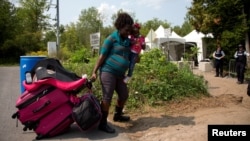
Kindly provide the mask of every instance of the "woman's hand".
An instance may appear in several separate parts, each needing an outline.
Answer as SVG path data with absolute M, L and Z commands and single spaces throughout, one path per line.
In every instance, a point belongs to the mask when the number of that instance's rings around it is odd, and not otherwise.
M 97 74 L 95 73 L 93 73 L 90 79 L 93 83 L 97 78 Z

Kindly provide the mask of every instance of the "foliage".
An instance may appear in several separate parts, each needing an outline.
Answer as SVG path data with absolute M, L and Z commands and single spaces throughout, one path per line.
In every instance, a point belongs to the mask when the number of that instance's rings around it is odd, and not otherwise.
M 195 76 L 190 69 L 188 65 L 185 66 L 180 69 L 174 63 L 167 61 L 165 56 L 159 49 L 155 49 L 151 51 L 144 53 L 141 57 L 140 63 L 136 64 L 135 72 L 133 78 L 133 80 L 129 83 L 130 93 L 129 105 L 133 107 L 137 107 L 141 104 L 148 104 L 153 105 L 161 101 L 168 101 L 185 97 L 190 97 L 204 95 L 208 95 L 207 90 L 203 78 Z
M 82 44 L 87 47 L 90 47 L 90 40 L 89 35 L 93 33 L 95 33 L 100 31 L 100 27 L 104 26 L 103 25 L 102 21 L 101 16 L 98 12 L 98 10 L 94 7 L 92 7 L 81 11 L 81 15 L 79 16 L 79 20 L 76 24 L 76 33 L 78 40 L 79 43 Z
M 62 60 L 64 60 L 62 61 L 70 59 L 71 56 L 72 58 L 72 53 L 69 49 L 68 51 L 68 48 L 61 46 L 58 52 L 57 57 Z
M 17 43 L 14 40 L 18 32 L 18 27 L 17 22 L 18 24 L 18 19 L 16 13 L 16 9 L 13 4 L 12 4 L 7 0 L 0 0 L 0 44 L 0 63 L 3 64 L 7 64 L 5 63 L 11 64 L 19 62 L 19 56 L 23 54 L 24 52 L 23 50 L 19 48 Z
M 177 34 L 183 37 L 189 33 L 194 29 L 193 27 L 188 20 L 188 15 L 186 15 L 185 20 L 181 27 L 177 26 L 174 26 L 173 29 Z
M 20 0 L 20 6 L 17 12 L 18 18 L 20 19 L 20 23 L 19 24 L 21 29 L 18 37 L 16 40 L 21 48 L 23 48 L 25 52 L 37 51 L 42 49 L 46 49 L 43 47 L 45 46 L 42 41 L 43 36 L 43 32 L 49 27 L 48 19 L 49 19 L 48 15 L 44 15 L 44 11 L 48 9 L 48 4 L 46 0 Z
M 24 51 L 21 49 L 19 47 L 13 40 L 8 40 L 1 46 L 0 55 L 0 64 L 14 64 L 19 63 L 20 59 L 20 56 L 24 54 Z
M 79 37 L 77 35 L 76 25 L 72 23 L 72 25 L 71 23 L 69 27 L 69 25 L 65 27 L 66 30 L 63 34 L 62 32 L 61 39 L 61 44 L 60 42 L 61 47 L 64 47 L 68 49 L 68 50 L 72 50 L 74 51 L 78 49 L 77 47 L 79 46 Z
M 2 55 L 0 57 L 1 60 L 5 60 L 7 59 L 15 62 L 15 63 L 19 62 L 19 56 L 24 55 L 29 52 L 35 52 L 40 50 L 43 51 L 45 50 L 45 46 L 43 42 L 42 42 L 44 30 L 45 31 L 49 25 L 47 20 L 48 16 L 44 14 L 44 10 L 47 10 L 47 0 L 19 0 L 19 7 L 14 7 L 14 5 L 4 0 L 1 0 L 0 9 L 1 16 L 0 19 L 0 28 L 1 32 L 0 47 L 0 51 Z M 3 58 L 7 56 L 9 58 Z
M 47 10 L 49 5 L 48 6 L 47 0 L 20 0 L 21 9 L 20 7 L 19 12 L 19 13 L 22 18 L 22 25 L 25 30 L 31 32 L 35 32 L 44 30 L 49 25 L 48 22 L 48 15 L 44 15 L 44 11 Z
M 26 53 L 34 51 L 44 50 L 45 48 L 44 49 L 44 44 L 41 42 L 42 34 L 40 31 L 36 32 L 28 32 L 24 31 L 21 36 L 16 37 L 15 41 L 16 41 L 19 47 Z
M 1 48 L 1 47 L 7 39 L 8 40 L 13 39 L 13 37 L 15 37 L 16 26 L 15 24 L 17 21 L 16 13 L 16 9 L 13 4 L 12 4 L 7 0 L 0 0 L 0 33 L 0 50 Z
M 249 19 L 249 0 L 222 0 L 218 1 L 210 0 L 194 0 L 188 12 L 182 25 L 183 26 L 177 26 L 171 27 L 172 25 L 165 20 L 154 18 L 143 23 L 136 19 L 136 13 L 128 12 L 134 19 L 142 25 L 141 32 L 142 35 L 146 36 L 150 29 L 156 30 L 159 25 L 163 25 L 164 28 L 170 28 L 178 34 L 183 36 L 190 32 L 194 28 L 204 33 L 213 33 L 214 37 L 218 38 L 227 55 L 226 57 L 232 54 L 235 50 L 236 44 L 243 43 L 244 37 L 244 32 L 249 29 L 250 22 Z M 56 31 L 53 26 L 49 24 L 50 15 L 46 15 L 44 11 L 48 9 L 49 5 L 46 0 L 19 0 L 19 6 L 17 7 L 6 0 L 1 0 L 0 11 L 1 15 L 0 20 L 1 39 L 0 40 L 0 52 L 6 56 L 17 58 L 21 55 L 24 55 L 28 52 L 46 51 L 47 41 L 56 41 Z M 90 48 L 89 34 L 101 31 L 101 43 L 115 28 L 111 26 L 104 27 L 104 23 L 108 20 L 103 13 L 99 13 L 97 8 L 91 6 L 90 8 L 82 10 L 77 22 L 66 25 L 60 25 L 60 47 L 64 50 L 59 52 L 59 58 L 68 58 L 67 56 L 71 53 L 81 48 L 81 47 Z M 14 54 L 5 54 L 10 52 L 18 47 L 18 53 Z M 114 21 L 117 15 L 115 13 L 112 17 L 111 21 Z M 124 11 L 122 8 L 117 13 Z M 68 54 L 64 57 L 64 53 Z M 14 57 L 13 55 L 19 55 Z
M 39 51 L 35 52 L 31 52 L 25 55 L 36 56 L 47 56 L 48 55 L 47 51 Z
M 147 33 L 151 30 L 149 29 L 153 29 L 155 31 L 161 24 L 164 28 L 168 28 L 170 27 L 170 23 L 169 23 L 165 20 L 166 21 L 160 20 L 157 18 L 153 18 L 152 20 L 148 20 L 148 21 L 142 24 L 142 28 L 140 29 L 141 35 L 146 36 L 147 36 Z
M 195 46 L 194 46 L 190 48 L 190 51 L 186 50 L 188 51 L 184 53 L 184 59 L 187 60 L 194 60 L 192 59 L 200 53 L 199 50 L 199 48 Z
M 221 44 L 222 46 L 231 47 L 236 45 L 243 41 L 245 34 L 247 31 L 249 27 L 247 25 L 245 21 L 250 19 L 246 19 L 246 15 L 243 13 L 244 5 L 243 1 L 241 0 L 221 0 L 217 1 L 211 0 L 196 0 L 192 2 L 192 6 L 190 7 L 188 12 L 189 16 L 190 23 L 194 26 L 196 30 L 202 32 L 206 34 L 209 33 L 213 33 L 214 38 L 217 39 L 217 43 Z
M 88 63 L 89 61 L 90 56 L 91 58 L 91 50 L 86 48 L 84 48 L 82 47 L 81 49 L 77 50 L 74 52 L 72 54 L 71 58 L 68 60 L 73 63 L 81 62 Z
M 215 39 L 210 41 L 214 43 L 209 43 L 209 47 L 207 47 L 208 51 L 210 54 L 215 51 L 218 45 L 220 45 L 225 53 L 226 54 L 225 59 L 225 66 L 229 66 L 228 65 L 229 60 L 233 58 L 233 55 L 237 49 L 238 44 L 242 44 L 245 45 L 245 43 L 249 44 L 249 41 L 246 40 L 246 34 L 250 35 L 250 17 L 250 13 L 249 0 L 216 0 L 218 1 L 212 0 L 196 0 L 192 2 L 192 6 L 189 9 L 188 13 L 188 17 L 190 22 L 194 27 L 198 31 L 206 34 L 208 33 L 212 33 L 214 38 Z M 245 49 L 249 52 L 248 48 Z
M 127 108 L 137 108 L 143 105 L 147 104 L 151 105 L 151 106 L 163 101 L 167 102 L 168 101 L 179 99 L 186 97 L 198 97 L 204 95 L 208 95 L 206 85 L 204 81 L 203 77 L 198 76 L 194 75 L 188 66 L 184 66 L 179 69 L 174 63 L 166 61 L 165 55 L 158 49 L 151 50 L 153 51 L 142 54 L 140 63 L 137 63 L 135 69 L 134 74 L 131 80 L 128 85 L 130 93 L 130 96 L 128 101 Z M 97 57 L 91 58 L 89 63 L 80 62 L 76 63 L 72 63 L 71 61 L 64 62 L 64 65 L 70 70 L 74 70 L 78 75 L 86 74 L 91 77 L 93 67 L 94 67 Z M 94 93 L 101 99 L 101 86 L 98 78 L 93 84 Z M 114 94 L 114 99 L 116 96 Z
M 56 42 L 57 38 L 56 40 L 56 36 L 55 32 L 56 31 L 50 30 L 46 32 L 44 36 L 45 36 L 43 40 L 43 44 L 46 45 L 47 45 L 48 42 Z M 61 39 L 63 39 L 62 36 Z

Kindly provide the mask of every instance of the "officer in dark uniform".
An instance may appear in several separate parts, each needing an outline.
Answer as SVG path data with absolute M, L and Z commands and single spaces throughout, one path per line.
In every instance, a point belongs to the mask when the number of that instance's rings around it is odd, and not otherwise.
M 224 61 L 223 61 L 224 59 L 223 58 L 225 57 L 225 53 L 224 52 L 221 48 L 219 44 L 217 48 L 217 49 L 213 54 L 213 58 L 215 59 L 214 64 L 215 62 L 214 66 L 215 64 L 216 73 L 215 77 L 223 77 L 223 65 Z
M 246 52 L 241 44 L 238 47 L 238 51 L 235 52 L 234 56 L 236 59 L 236 67 L 235 65 L 237 76 L 238 81 L 237 82 L 238 84 L 242 84 L 244 81 L 244 76 L 247 59 L 247 56 L 249 56 L 249 53 Z

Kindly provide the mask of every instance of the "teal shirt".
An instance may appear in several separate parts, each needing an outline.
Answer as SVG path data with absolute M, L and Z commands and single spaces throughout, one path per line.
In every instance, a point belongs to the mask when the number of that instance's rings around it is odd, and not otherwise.
M 121 38 L 117 30 L 115 31 L 105 39 L 103 45 L 101 46 L 100 53 L 101 54 L 105 56 L 107 56 L 102 66 L 100 67 L 100 71 L 103 72 L 109 72 L 115 75 L 120 76 L 124 76 L 129 66 L 129 62 L 130 46 L 130 41 L 127 37 L 126 39 L 121 39 Z

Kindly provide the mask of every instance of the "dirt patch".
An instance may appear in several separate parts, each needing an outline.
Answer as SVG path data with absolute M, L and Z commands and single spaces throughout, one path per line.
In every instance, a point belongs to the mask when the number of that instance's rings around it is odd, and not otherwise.
M 184 100 L 177 102 L 172 102 L 160 107 L 154 108 L 150 107 L 146 107 L 142 110 L 136 113 L 128 113 L 132 119 L 129 123 L 121 123 L 113 122 L 112 124 L 117 127 L 124 132 L 126 132 L 130 139 L 134 141 L 149 141 L 154 140 L 163 141 L 167 141 L 171 140 L 176 141 L 182 140 L 189 141 L 207 141 L 207 124 L 250 124 L 250 98 L 246 94 L 246 90 L 247 84 L 237 84 L 235 78 L 222 78 L 214 77 L 214 72 L 201 72 L 195 69 L 194 73 L 204 76 L 204 77 L 208 84 L 208 88 L 211 95 L 210 97 L 204 97 L 197 99 L 192 99 L 188 98 Z M 110 118 L 113 116 L 109 116 Z

